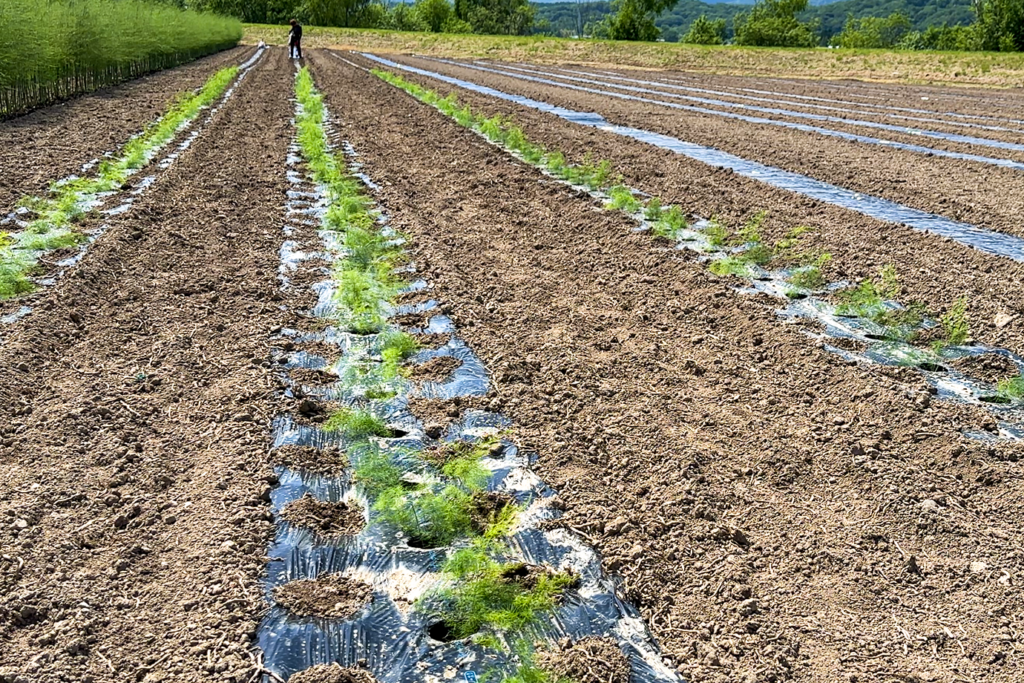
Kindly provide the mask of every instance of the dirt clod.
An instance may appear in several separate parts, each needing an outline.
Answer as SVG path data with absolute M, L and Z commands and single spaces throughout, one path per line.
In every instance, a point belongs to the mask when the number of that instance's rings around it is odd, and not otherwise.
M 1000 381 L 1014 377 L 1018 374 L 1018 369 L 1015 363 L 1007 357 L 999 354 L 987 353 L 975 356 L 967 356 L 953 361 L 951 365 L 967 375 L 994 384 Z
M 629 683 L 631 670 L 628 660 L 615 641 L 608 638 L 596 637 L 586 637 L 574 643 L 568 639 L 561 639 L 556 650 L 542 650 L 537 653 L 537 662 L 540 667 L 553 673 L 560 677 L 564 677 L 577 683 Z
M 285 445 L 271 452 L 271 457 L 274 462 L 296 469 L 325 474 L 338 474 L 348 467 L 349 462 L 347 456 L 335 447 L 327 447 L 323 449 L 319 449 L 309 446 Z
M 360 669 L 344 668 L 335 663 L 328 665 L 317 665 L 294 674 L 288 679 L 288 683 L 376 683 L 376 679 L 368 672 Z
M 426 424 L 444 430 L 466 410 L 488 410 L 488 401 L 486 397 L 457 397 L 452 399 L 443 400 L 433 399 L 413 398 L 409 399 L 409 409 L 416 417 Z
M 360 611 L 373 597 L 372 587 L 360 581 L 351 579 L 339 574 L 320 575 L 314 579 L 303 579 L 290 582 L 275 589 L 274 597 L 277 604 L 299 617 L 316 617 L 336 619 L 349 619 Z
M 451 356 L 440 356 L 429 360 L 424 363 L 411 366 L 408 377 L 412 380 L 417 381 L 431 381 L 440 382 L 448 379 L 455 370 L 462 365 L 462 362 Z
M 302 498 L 287 505 L 281 512 L 282 518 L 295 525 L 311 528 L 322 536 L 349 535 L 358 534 L 364 526 L 365 522 L 361 512 L 342 502 L 335 503 L 318 500 L 311 495 L 307 494 Z

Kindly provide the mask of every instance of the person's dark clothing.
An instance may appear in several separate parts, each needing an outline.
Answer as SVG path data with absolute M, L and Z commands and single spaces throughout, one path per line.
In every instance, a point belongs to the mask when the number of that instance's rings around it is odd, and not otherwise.
M 302 25 L 296 24 L 291 27 L 289 35 L 289 39 L 290 55 L 294 57 L 302 58 L 301 46 L 302 30 Z

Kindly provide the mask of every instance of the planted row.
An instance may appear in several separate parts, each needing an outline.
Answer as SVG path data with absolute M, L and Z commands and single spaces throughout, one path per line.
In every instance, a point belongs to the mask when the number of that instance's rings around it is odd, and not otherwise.
M 405 264 L 404 237 L 386 225 L 357 178 L 348 172 L 343 158 L 333 153 L 326 131 L 327 119 L 321 94 L 317 92 L 308 70 L 301 69 L 296 78 L 298 145 L 309 172 L 328 202 L 320 226 L 326 241 L 339 254 L 331 272 L 336 288 L 326 322 L 353 337 L 343 356 L 332 366 L 339 376 L 338 386 L 349 399 L 320 426 L 345 444 L 356 490 L 368 506 L 371 522 L 396 531 L 413 548 L 445 549 L 447 557 L 440 568 L 444 579 L 415 602 L 416 609 L 432 618 L 431 636 L 443 640 L 470 638 L 482 646 L 505 650 L 505 644 L 558 604 L 565 591 L 577 583 L 574 575 L 518 561 L 506 538 L 516 529 L 522 507 L 509 495 L 490 490 L 492 474 L 483 461 L 502 455 L 505 446 L 499 435 L 437 443 L 417 449 L 391 439 L 397 435 L 380 416 L 388 400 L 408 394 L 412 386 L 407 378 L 410 359 L 421 349 L 417 339 L 388 322 L 396 310 L 396 299 L 409 285 L 395 273 Z
M 90 176 L 59 181 L 53 184 L 46 197 L 25 197 L 19 201 L 17 215 L 21 228 L 13 233 L 0 232 L 0 300 L 32 291 L 35 286 L 31 277 L 38 267 L 40 257 L 48 251 L 73 246 L 87 240 L 87 236 L 79 228 L 83 219 L 97 207 L 103 195 L 121 189 L 131 175 L 149 163 L 158 151 L 172 141 L 180 130 L 196 118 L 200 111 L 222 96 L 239 71 L 237 65 L 217 71 L 198 92 L 179 97 L 169 110 L 139 135 L 133 138 L 114 156 L 101 161 L 95 173 Z
M 643 200 L 630 188 L 623 184 L 621 175 L 615 175 L 608 160 L 594 161 L 588 157 L 580 164 L 569 164 L 561 152 L 551 150 L 529 140 L 523 130 L 512 121 L 497 115 L 489 117 L 476 113 L 467 105 L 461 105 L 454 94 L 445 97 L 386 70 L 374 69 L 372 73 L 420 100 L 435 107 L 461 125 L 476 131 L 492 142 L 510 151 L 527 163 L 539 167 L 554 177 L 603 196 L 606 208 L 621 211 L 644 221 L 655 236 L 674 240 L 691 227 L 690 219 L 680 206 L 665 206 L 657 196 Z M 818 281 L 822 266 L 830 260 L 830 255 L 796 250 L 797 239 L 807 228 L 796 228 L 774 253 L 761 245 L 760 228 L 767 214 L 762 213 L 756 216 L 738 231 L 737 240 L 730 241 L 728 228 L 715 216 L 701 226 L 711 246 L 720 248 L 750 245 L 711 266 L 717 274 L 745 273 L 749 265 L 765 265 L 774 259 L 782 259 L 795 270 L 794 283 Z
M 899 345 L 896 362 L 928 369 L 942 369 L 941 363 L 963 357 L 958 348 L 972 342 L 966 314 L 967 298 L 957 299 L 943 314 L 930 313 L 921 302 L 898 303 L 902 290 L 894 265 L 885 266 L 877 278 L 867 278 L 854 285 L 839 283 L 830 285 L 823 272 L 831 260 L 831 254 L 802 248 L 800 238 L 812 228 L 801 226 L 791 229 L 783 239 L 771 245 L 761 235 L 767 212 L 759 212 L 734 231 L 717 218 L 691 220 L 679 206 L 665 206 L 658 197 L 643 198 L 622 183 L 621 176 L 615 176 L 609 162 L 586 158 L 580 165 L 569 164 L 563 154 L 530 141 L 520 127 L 500 116 L 486 117 L 459 103 L 454 94 L 446 97 L 383 69 L 373 69 L 373 74 L 428 104 L 530 164 L 559 179 L 602 197 L 606 208 L 625 212 L 658 237 L 688 243 L 689 247 L 705 254 L 711 271 L 718 275 L 732 275 L 752 279 L 774 279 L 766 269 L 771 266 L 781 271 L 783 282 L 780 293 L 791 299 L 802 299 L 816 293 L 827 309 L 825 313 L 866 323 L 868 339 Z M 989 403 L 1006 403 L 1024 397 L 1024 376 L 1019 373 L 998 382 L 995 394 L 979 397 Z

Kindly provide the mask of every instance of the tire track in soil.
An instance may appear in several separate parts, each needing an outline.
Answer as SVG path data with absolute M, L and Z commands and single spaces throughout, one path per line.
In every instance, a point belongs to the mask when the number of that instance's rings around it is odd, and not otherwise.
M 320 51 L 309 58 L 345 136 L 357 147 L 395 226 L 413 238 L 416 262 L 455 313 L 456 323 L 495 376 L 495 395 L 504 414 L 521 426 L 524 446 L 542 454 L 536 468 L 566 502 L 565 524 L 584 532 L 603 553 L 606 567 L 623 577 L 622 594 L 637 604 L 666 655 L 690 680 L 831 680 L 851 674 L 877 681 L 888 671 L 909 671 L 949 681 L 959 672 L 986 681 L 1013 680 L 1020 656 L 998 639 L 1019 614 L 1020 597 L 998 577 L 1019 571 L 1019 483 L 1013 476 L 1020 447 L 965 442 L 956 431 L 971 412 L 914 395 L 917 379 L 900 371 L 866 374 L 815 348 L 775 320 L 772 303 L 737 296 L 697 264 L 677 258 L 628 224 L 499 152 L 431 109 Z M 985 562 L 985 571 L 971 572 L 971 563 Z
M 271 331 L 293 321 L 283 305 L 276 278 L 286 186 L 282 172 L 289 138 L 291 68 L 283 49 L 272 49 L 194 144 L 127 215 L 116 219 L 71 275 L 49 290 L 33 316 L 12 327 L 10 346 L 0 351 L 0 635 L 0 678 L 35 681 L 248 681 L 256 671 L 250 645 L 261 609 L 262 556 L 271 531 L 266 497 L 270 472 L 266 457 L 269 418 L 280 410 L 271 395 L 278 384 L 269 366 Z
M 557 117 L 405 72 L 402 77 L 445 94 L 456 93 L 461 101 L 488 115 L 513 116 L 531 139 L 563 152 L 570 162 L 580 163 L 588 153 L 595 159 L 608 159 L 629 185 L 702 216 L 717 215 L 735 227 L 763 208 L 770 212 L 765 228 L 766 239 L 779 240 L 794 226 L 807 225 L 816 229 L 804 236 L 808 247 L 832 253 L 833 259 L 826 269 L 826 277 L 832 281 L 847 279 L 852 281 L 875 276 L 884 264 L 895 263 L 905 289 L 905 299 L 921 301 L 934 311 L 943 311 L 963 294 L 969 298 L 968 315 L 974 337 L 991 345 L 1007 348 L 1020 355 L 1024 349 L 1024 305 L 1011 283 L 1024 280 L 1024 265 L 990 256 L 938 236 L 921 233 L 910 228 L 875 220 L 851 211 L 798 196 L 670 152 L 613 134 L 569 123 Z M 1001 314 L 1017 316 L 1011 323 L 998 327 L 995 319 Z M 403 56 L 399 61 L 416 66 L 428 64 Z M 373 63 L 348 54 L 348 58 L 371 67 Z
M 44 193 L 52 182 L 81 172 L 82 166 L 110 151 L 116 150 L 164 112 L 177 94 L 198 88 L 217 70 L 232 63 L 241 63 L 256 50 L 252 47 L 237 47 L 176 68 L 152 74 L 118 86 L 107 88 L 0 123 L 0 215 L 6 216 L 22 196 Z
M 600 112 L 609 122 L 666 134 L 840 186 L 995 231 L 1024 236 L 1018 216 L 1024 211 L 1024 175 L 1019 171 L 940 157 L 929 158 L 918 153 L 881 148 L 773 126 L 723 119 L 714 115 L 691 114 L 649 103 L 616 100 L 606 96 L 570 90 L 444 64 L 434 60 L 422 60 L 417 66 L 535 99 L 581 111 Z M 919 138 L 886 134 L 890 138 L 920 144 Z M 963 145 L 944 145 L 948 148 L 966 152 L 975 151 Z

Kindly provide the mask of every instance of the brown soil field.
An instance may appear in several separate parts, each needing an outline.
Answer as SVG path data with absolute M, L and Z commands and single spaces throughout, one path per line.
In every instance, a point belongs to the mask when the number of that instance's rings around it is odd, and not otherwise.
M 941 141 L 899 132 L 811 119 L 684 99 L 688 97 L 714 100 L 752 107 L 782 109 L 798 113 L 885 124 L 976 137 L 988 140 L 1020 143 L 1024 130 L 1024 124 L 1014 123 L 1017 116 L 1007 112 L 1011 118 L 988 118 L 999 112 L 998 103 L 980 95 L 964 104 L 946 102 L 942 109 L 934 109 L 938 104 L 894 95 L 883 100 L 860 100 L 810 84 L 803 87 L 767 90 L 778 86 L 759 80 L 720 79 L 709 75 L 691 81 L 673 78 L 662 72 L 599 69 L 583 67 L 479 62 L 477 65 L 555 80 L 563 80 L 569 84 L 616 91 L 679 104 L 766 118 L 826 127 L 871 137 L 881 137 L 903 142 L 933 145 L 937 148 L 971 152 L 986 156 L 1019 158 L 1019 152 L 971 146 L 944 145 Z M 633 91 L 624 86 L 655 91 L 649 93 Z M 598 84 L 570 80 L 583 79 L 602 82 Z
M 431 440 L 482 410 L 499 411 L 512 424 L 500 433 L 553 491 L 544 527 L 596 550 L 616 596 L 633 607 L 655 641 L 659 662 L 682 681 L 1017 682 L 1022 668 L 1024 441 L 971 439 L 964 430 L 993 431 L 993 412 L 934 397 L 922 375 L 907 367 L 863 366 L 822 348 L 803 328 L 778 319 L 779 302 L 736 291 L 737 279 L 714 275 L 693 255 L 638 231 L 624 214 L 558 182 L 361 68 L 371 62 L 354 54 L 309 49 L 307 65 L 329 111 L 329 141 L 350 143 L 373 186 L 370 200 L 405 239 L 408 271 L 427 281 L 452 330 L 430 332 L 430 345 L 458 335 L 488 369 L 488 389 L 465 397 L 408 400 Z M 316 221 L 291 218 L 295 64 L 273 47 L 176 162 L 54 283 L 32 295 L 32 313 L 5 325 L 0 339 L 0 681 L 228 681 L 242 683 L 285 680 L 264 667 L 265 620 L 288 606 L 307 622 L 332 621 L 347 655 L 365 641 L 364 625 L 348 623 L 358 613 L 386 620 L 417 605 L 419 582 L 393 600 L 359 577 L 323 570 L 319 582 L 276 574 L 281 522 L 361 557 L 390 542 L 385 534 L 356 541 L 364 509 L 325 503 L 315 495 L 366 455 L 340 437 L 313 445 L 274 442 L 282 415 L 311 432 L 346 398 L 311 394 L 329 374 L 286 366 L 296 350 L 324 356 L 357 343 L 311 315 L 318 279 L 329 277 L 319 254 L 283 280 L 286 244 L 307 249 L 319 239 Z M 489 114 L 512 116 L 531 137 L 573 160 L 609 159 L 625 183 L 697 213 L 737 222 L 768 208 L 770 238 L 809 224 L 807 244 L 833 253 L 829 278 L 864 278 L 896 262 L 907 297 L 941 312 L 966 294 L 972 334 L 978 341 L 1024 352 L 1024 310 L 1018 288 L 1024 265 L 898 225 L 815 201 L 613 134 L 410 74 L 405 76 Z M 405 56 L 400 61 L 709 144 L 852 187 L 856 181 L 879 187 L 896 176 L 927 175 L 928 181 L 890 191 L 942 214 L 943 198 L 979 225 L 1023 235 L 1011 222 L 1016 178 L 973 166 L 623 103 Z M 45 186 L 154 117 L 172 91 L 198 82 L 236 52 L 66 104 L 62 111 L 103 119 L 94 130 L 50 110 L 0 124 L 0 134 L 35 157 L 54 127 L 83 133 L 17 181 L 25 188 Z M 578 682 L 629 680 L 630 661 L 613 639 L 552 640 L 537 659 Z M 854 84 L 787 84 L 790 93 L 913 103 L 912 87 Z M 325 665 L 323 640 L 291 681 L 369 681 L 378 660 Z M 409 557 L 431 557 L 438 572 L 443 551 L 404 548 L 388 571 L 406 573 Z M 966 364 L 1002 379 L 1013 368 L 993 359 Z M 419 329 L 436 311 L 393 316 L 391 323 Z M 700 79 L 720 87 L 783 87 L 742 79 Z M 310 397 L 290 389 L 289 379 L 322 375 L 309 384 Z M 381 534 L 382 524 L 371 501 L 365 534 Z M 504 508 L 511 498 L 501 491 L 473 493 Z M 424 363 L 442 381 L 453 361 Z M 955 199 L 964 182 L 978 188 L 971 201 Z M 946 104 L 987 95 L 959 90 Z M 437 644 L 424 635 L 412 641 L 421 652 Z M 424 304 L 425 295 L 404 295 L 403 303 Z M 117 111 L 140 111 L 128 124 Z
M 951 112 L 1003 119 L 1021 119 L 1018 113 L 1024 99 L 1015 89 L 955 88 L 887 83 L 866 83 L 855 79 L 837 80 L 790 79 L 782 78 L 755 78 L 740 76 L 652 69 L 624 69 L 610 64 L 589 69 L 650 80 L 658 80 L 689 86 L 730 89 L 752 95 L 765 95 L 749 91 L 758 90 L 774 94 L 781 98 L 794 96 L 822 98 L 850 102 L 855 106 L 870 107 L 899 107 L 940 114 Z M 585 66 L 557 65 L 566 68 L 589 68 Z M 923 113 L 901 112 L 920 117 Z M 825 102 L 811 101 L 817 105 Z
M 180 161 L 166 172 L 129 214 L 117 218 L 74 271 L 36 300 L 34 313 L 8 330 L 0 356 L 0 411 L 3 433 L 0 455 L 0 597 L 0 671 L 32 681 L 139 681 L 156 675 L 184 680 L 227 680 L 226 673 L 253 669 L 249 646 L 261 609 L 261 558 L 270 526 L 262 497 L 268 481 L 265 420 L 272 414 L 277 383 L 268 362 L 271 330 L 289 321 L 277 302 L 277 253 L 286 185 L 282 167 L 290 136 L 290 73 L 285 54 L 279 50 L 257 68 Z
M 897 264 L 908 299 L 922 301 L 934 310 L 945 310 L 959 295 L 969 297 L 972 329 L 980 340 L 1019 352 L 1024 349 L 1024 330 L 1018 317 L 1016 323 L 1001 327 L 994 324 L 999 313 L 1016 316 L 1024 312 L 1024 301 L 1006 284 L 1024 279 L 1023 264 L 979 253 L 954 241 L 876 220 L 853 212 L 793 194 L 659 148 L 610 133 L 573 125 L 555 116 L 410 74 L 407 79 L 433 87 L 442 94 L 456 92 L 460 99 L 488 114 L 512 115 L 532 139 L 564 152 L 569 161 L 581 162 L 588 153 L 593 159 L 608 159 L 631 186 L 703 216 L 719 215 L 735 226 L 760 209 L 769 210 L 768 230 L 778 240 L 793 226 L 804 225 L 817 228 L 808 237 L 809 243 L 832 254 L 833 279 L 857 279 L 874 276 L 885 263 Z M 484 73 L 451 67 L 436 62 L 404 58 L 404 62 L 526 95 L 532 86 Z M 609 114 L 605 107 L 583 109 Z M 546 93 L 558 104 L 559 92 Z M 764 145 L 766 158 L 776 148 Z M 894 154 L 887 151 L 876 153 L 882 157 Z M 586 103 L 604 105 L 604 101 Z
M 416 66 L 580 111 L 598 112 L 612 123 L 663 133 L 844 187 L 985 228 L 1024 236 L 1024 227 L 1018 219 L 1024 209 L 1024 171 L 993 166 L 977 162 L 932 156 L 876 145 L 836 139 L 824 135 L 667 108 L 654 104 L 622 100 L 450 65 L 431 60 L 415 60 Z M 804 121 L 818 126 L 889 140 L 999 158 L 1024 159 L 1024 153 L 939 141 L 903 134 L 832 124 Z M 615 87 L 574 84 L 615 93 Z M 645 94 L 649 98 L 679 101 Z
M 866 373 L 808 345 L 798 332 L 779 325 L 769 304 L 737 295 L 697 264 L 671 258 L 647 236 L 631 234 L 628 225 L 495 150 L 475 135 L 322 52 L 312 57 L 315 75 L 326 90 L 344 135 L 361 151 L 370 174 L 391 181 L 381 193 L 396 223 L 411 235 L 438 291 L 450 302 L 469 342 L 500 371 L 496 391 L 524 436 L 542 454 L 536 467 L 569 508 L 564 523 L 594 541 L 675 665 L 691 680 L 825 680 L 894 678 L 903 670 L 925 680 L 954 680 L 962 672 L 974 679 L 1013 680 L 1012 647 L 995 646 L 1016 612 L 1010 587 L 969 568 L 982 547 L 1014 564 L 1013 529 L 999 524 L 1016 513 L 1017 504 L 979 481 L 981 467 L 1016 468 L 996 455 L 1006 446 L 980 447 L 957 434 L 952 404 L 914 401 L 915 378 L 901 373 Z M 982 491 L 977 521 L 970 512 L 955 524 L 979 525 L 976 532 L 927 518 L 930 496 L 953 482 Z M 623 160 L 630 145 L 615 141 L 615 149 L 589 144 L 596 157 Z M 949 639 L 942 624 L 956 622 L 978 636 Z M 855 464 L 864 446 L 886 453 L 875 462 Z M 544 141 L 573 139 L 563 123 Z M 710 173 L 673 173 L 690 181 Z M 1015 486 L 1004 476 L 996 486 Z
M 859 87 L 862 81 L 868 85 L 908 84 L 907 89 L 918 90 L 920 84 L 939 84 L 950 87 L 930 89 L 935 93 L 1021 88 L 1021 55 L 1010 52 L 1001 53 L 856 50 L 770 48 L 733 46 L 702 46 L 677 43 L 566 39 L 547 36 L 498 36 L 419 33 L 385 30 L 308 27 L 303 43 L 309 47 L 365 51 L 381 54 L 416 54 L 450 58 L 520 60 L 549 64 L 580 63 L 606 69 L 618 64 L 643 69 L 670 69 L 689 72 L 803 81 L 825 81 L 839 88 Z M 254 45 L 261 41 L 275 45 L 287 45 L 287 26 L 247 25 L 244 41 Z

